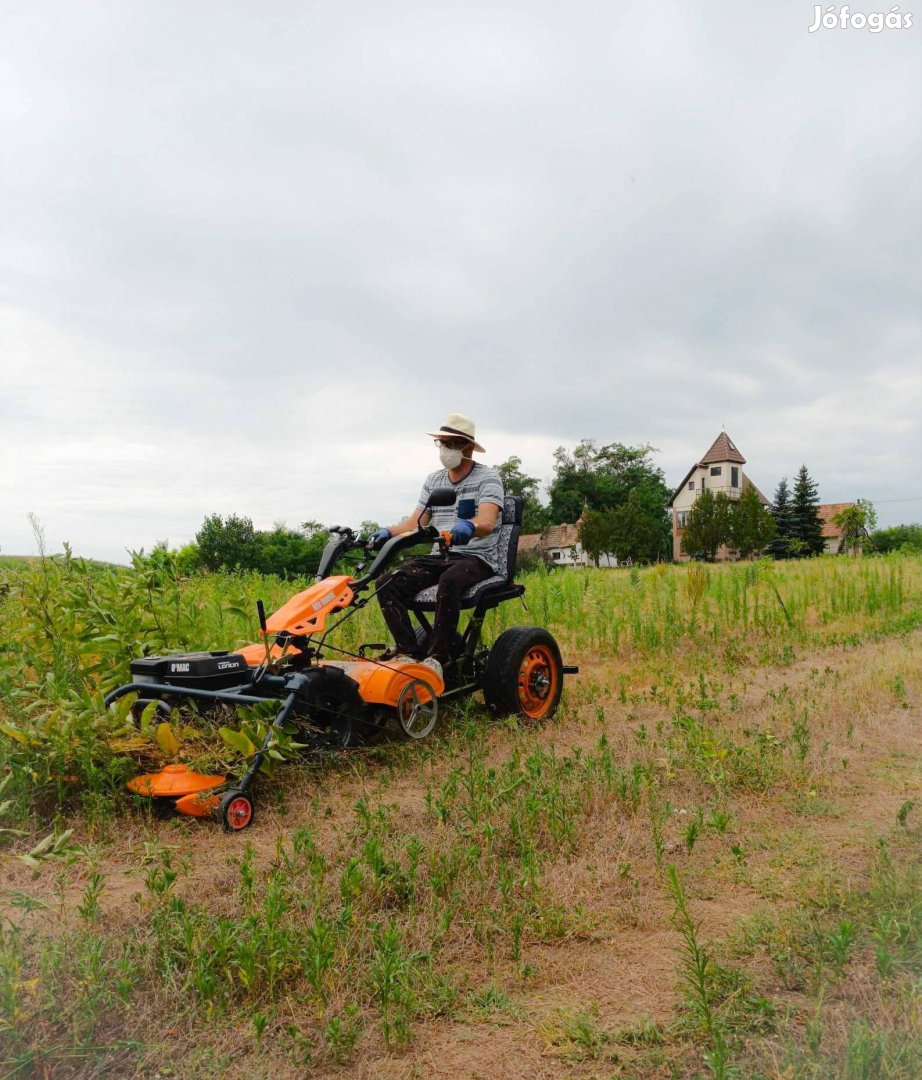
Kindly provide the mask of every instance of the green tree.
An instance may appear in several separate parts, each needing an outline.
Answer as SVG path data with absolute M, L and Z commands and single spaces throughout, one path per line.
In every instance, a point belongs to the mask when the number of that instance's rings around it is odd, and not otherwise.
M 878 554 L 884 554 L 895 551 L 922 553 L 922 524 L 914 523 L 899 525 L 879 530 L 872 531 L 866 550 Z
M 858 554 L 869 537 L 876 521 L 876 515 L 872 504 L 859 499 L 856 504 L 843 509 L 833 516 L 832 521 L 842 531 L 842 544 L 845 551 L 854 554 Z
M 260 548 L 257 568 L 263 573 L 274 574 L 282 578 L 307 577 L 315 575 L 326 540 L 325 532 L 316 531 L 309 537 L 298 531 L 289 529 L 282 523 L 277 523 L 272 531 L 257 533 Z
M 222 568 L 235 569 L 257 569 L 260 557 L 260 542 L 251 519 L 233 514 L 224 519 L 218 514 L 212 514 L 205 519 L 195 538 L 203 568 L 213 572 Z
M 775 534 L 775 522 L 771 514 L 763 505 L 755 489 L 750 483 L 744 487 L 739 499 L 733 506 L 730 516 L 730 543 L 742 556 L 746 557 L 762 551 Z
M 716 495 L 709 489 L 705 489 L 698 497 L 688 514 L 685 530 L 682 537 L 682 548 L 689 555 L 713 561 L 720 546 L 730 541 L 730 530 L 731 502 L 725 494 L 721 492 Z
M 634 490 L 629 495 L 625 503 L 610 513 L 612 537 L 612 550 L 620 561 L 651 562 L 670 557 L 670 541 L 664 534 L 659 513 L 652 510 L 644 503 L 641 492 Z
M 795 480 L 791 502 L 791 516 L 792 524 L 789 548 L 791 554 L 797 556 L 809 556 L 822 554 L 824 547 L 822 532 L 822 522 L 819 512 L 818 486 L 809 475 L 806 465 L 802 465 Z
M 180 573 L 185 575 L 189 575 L 194 573 L 202 568 L 202 564 L 200 552 L 198 546 L 195 542 L 191 542 L 178 549 L 176 554 L 177 558 L 177 566 Z
M 654 448 L 648 445 L 631 447 L 616 442 L 598 447 L 593 440 L 583 439 L 572 451 L 560 446 L 555 452 L 554 476 L 549 489 L 549 515 L 552 523 L 575 522 L 585 507 L 598 512 L 613 511 L 623 507 L 632 493 L 636 493 L 635 504 L 642 506 L 646 514 L 657 523 L 662 538 L 656 550 L 669 551 L 671 543 L 671 523 L 666 507 L 669 493 L 662 470 L 651 461 Z
M 776 490 L 772 506 L 772 513 L 775 524 L 775 533 L 768 546 L 768 553 L 777 559 L 789 558 L 793 526 L 791 496 L 786 477 L 781 479 Z
M 527 533 L 541 533 L 552 523 L 547 509 L 542 503 L 539 496 L 540 481 L 522 472 L 522 460 L 513 454 L 504 462 L 493 466 L 501 476 L 506 495 L 522 497 L 523 503 L 522 532 Z
M 582 523 L 580 529 L 579 537 L 582 548 L 598 568 L 601 556 L 614 554 L 615 538 L 612 512 L 601 512 L 587 508 L 582 511 Z

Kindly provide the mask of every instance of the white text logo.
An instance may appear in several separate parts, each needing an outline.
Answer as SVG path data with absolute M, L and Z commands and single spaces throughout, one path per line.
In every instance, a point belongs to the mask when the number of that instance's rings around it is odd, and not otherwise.
M 866 29 L 873 33 L 879 33 L 885 29 L 906 29 L 911 27 L 913 17 L 911 13 L 902 14 L 898 5 L 891 8 L 887 13 L 875 12 L 867 13 L 857 12 L 851 13 L 847 4 L 837 11 L 836 6 L 829 6 L 824 11 L 820 5 L 814 5 L 814 21 L 807 31 L 812 34 L 822 27 L 826 29 Z

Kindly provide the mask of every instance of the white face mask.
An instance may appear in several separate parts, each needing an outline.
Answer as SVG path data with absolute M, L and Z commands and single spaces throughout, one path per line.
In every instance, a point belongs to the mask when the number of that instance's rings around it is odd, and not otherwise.
M 461 450 L 441 446 L 439 449 L 439 458 L 442 465 L 447 469 L 452 470 L 458 468 L 461 464 L 463 460 L 463 454 Z

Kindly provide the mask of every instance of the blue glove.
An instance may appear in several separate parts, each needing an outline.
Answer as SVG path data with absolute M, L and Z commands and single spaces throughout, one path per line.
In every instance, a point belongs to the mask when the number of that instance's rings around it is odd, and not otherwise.
M 455 522 L 451 530 L 452 546 L 466 545 L 474 535 L 475 531 L 475 527 L 470 520 L 461 519 Z
M 384 527 L 380 527 L 370 537 L 368 543 L 372 549 L 377 550 L 381 548 L 391 536 L 390 530 Z

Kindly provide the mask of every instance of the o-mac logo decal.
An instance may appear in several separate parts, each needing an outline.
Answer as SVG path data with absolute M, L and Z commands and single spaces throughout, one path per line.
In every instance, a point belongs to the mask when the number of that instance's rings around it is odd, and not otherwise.
M 171 673 L 188 673 L 190 670 L 190 664 L 187 662 L 173 662 L 170 666 Z
M 312 607 L 313 611 L 318 611 L 329 603 L 334 600 L 336 595 L 334 591 L 331 591 L 317 601 L 313 602 Z

